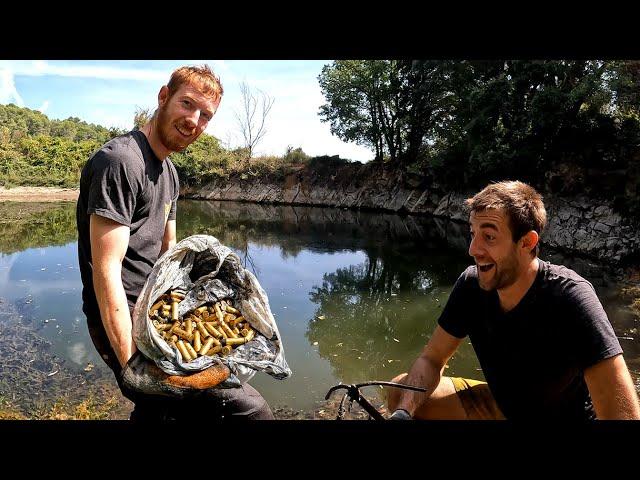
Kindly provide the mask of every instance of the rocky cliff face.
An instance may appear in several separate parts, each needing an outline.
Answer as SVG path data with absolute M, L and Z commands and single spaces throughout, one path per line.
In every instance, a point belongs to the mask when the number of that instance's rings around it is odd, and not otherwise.
M 283 178 L 243 176 L 234 176 L 227 180 L 218 180 L 198 189 L 184 189 L 182 193 L 185 198 L 335 207 L 339 208 L 372 209 L 391 212 L 431 215 L 466 223 L 468 217 L 463 207 L 463 200 L 475 192 L 446 192 L 439 186 L 386 169 L 379 165 L 365 165 L 356 163 L 318 169 L 301 168 Z M 640 255 L 640 226 L 637 221 L 621 217 L 609 203 L 580 197 L 571 199 L 545 195 L 544 199 L 548 214 L 548 226 L 542 237 L 542 243 L 557 249 L 620 265 Z

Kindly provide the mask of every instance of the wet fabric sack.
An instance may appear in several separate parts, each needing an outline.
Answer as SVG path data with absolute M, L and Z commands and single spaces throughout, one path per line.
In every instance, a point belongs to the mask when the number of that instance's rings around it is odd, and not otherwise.
M 215 237 L 206 235 L 194 235 L 184 239 L 168 250 L 155 264 L 141 292 L 133 311 L 133 336 L 136 346 L 146 358 L 151 360 L 168 375 L 185 375 L 223 364 L 230 370 L 230 377 L 218 386 L 224 388 L 237 386 L 249 380 L 258 371 L 262 371 L 278 379 L 288 378 L 292 373 L 286 362 L 282 342 L 267 296 L 254 275 L 243 267 L 240 258 L 229 248 L 221 244 Z M 255 337 L 247 343 L 239 346 L 226 356 L 200 356 L 189 362 L 184 361 L 178 349 L 165 341 L 156 330 L 148 313 L 151 307 L 163 293 L 178 288 L 186 292 L 185 297 L 178 305 L 179 317 L 207 303 L 212 303 L 225 299 L 232 299 L 233 304 L 256 332 Z

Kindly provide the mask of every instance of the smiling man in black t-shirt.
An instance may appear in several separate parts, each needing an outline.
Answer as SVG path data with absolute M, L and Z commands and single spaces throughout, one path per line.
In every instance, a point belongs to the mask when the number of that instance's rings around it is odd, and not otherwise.
M 521 182 L 507 181 L 489 185 L 466 202 L 470 210 L 471 243 L 468 252 L 476 262 L 464 271 L 456 282 L 433 335 L 407 374 L 398 375 L 393 381 L 427 388 L 425 394 L 393 388 L 388 390 L 388 405 L 394 419 L 515 419 L 534 418 L 557 419 L 640 419 L 640 404 L 617 338 L 592 285 L 572 270 L 543 261 L 537 257 L 539 237 L 546 224 L 546 212 L 540 195 L 531 187 Z M 462 341 L 469 335 L 487 382 L 442 376 L 443 369 Z
M 128 364 L 139 366 L 163 382 L 168 376 L 139 357 L 132 335 L 131 312 L 153 266 L 159 257 L 176 243 L 176 209 L 179 190 L 178 174 L 168 157 L 170 153 L 182 151 L 202 134 L 218 108 L 223 92 L 219 79 L 206 65 L 201 67 L 181 67 L 174 71 L 167 85 L 161 87 L 158 96 L 158 108 L 150 120 L 140 129 L 115 138 L 108 142 L 89 159 L 81 174 L 79 199 L 77 205 L 78 253 L 83 289 L 83 310 L 87 317 L 89 331 L 94 345 L 114 374 L 123 393 L 136 404 L 131 419 L 159 420 L 204 418 L 202 413 L 206 411 L 206 418 L 272 419 L 273 415 L 261 395 L 247 383 L 237 388 L 211 390 L 222 377 L 213 373 L 213 368 L 187 376 L 180 382 L 193 385 L 193 389 L 207 390 L 207 395 L 187 402 L 133 390 L 124 379 L 123 372 Z

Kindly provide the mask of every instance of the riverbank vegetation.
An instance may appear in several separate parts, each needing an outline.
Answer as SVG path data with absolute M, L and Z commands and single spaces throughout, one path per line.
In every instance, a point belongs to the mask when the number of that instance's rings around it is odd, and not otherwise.
M 346 141 L 354 141 L 375 150 L 375 158 L 427 178 L 446 187 L 476 189 L 491 181 L 503 179 L 519 179 L 533 184 L 543 191 L 571 195 L 581 193 L 612 198 L 632 211 L 639 212 L 640 174 L 640 62 L 634 61 L 385 61 L 340 60 L 324 67 L 318 79 L 326 101 L 320 112 L 322 119 L 330 124 L 332 133 Z
M 0 186 L 8 187 L 21 186 L 51 186 L 72 188 L 78 187 L 81 170 L 89 157 L 104 143 L 125 131 L 86 123 L 77 118 L 62 120 L 51 120 L 40 112 L 11 105 L 0 105 Z M 214 136 L 202 134 L 199 139 L 182 152 L 173 154 L 171 158 L 176 167 L 183 185 L 197 187 L 217 178 L 225 178 L 235 174 L 250 176 L 270 174 L 281 177 L 311 162 L 335 161 L 346 162 L 338 157 L 310 157 L 299 148 L 288 147 L 282 156 L 251 156 L 247 148 L 228 149 Z M 147 112 L 138 111 L 133 118 L 134 128 L 139 127 L 147 117 Z
M 325 101 L 319 112 L 321 120 L 329 123 L 333 134 L 346 141 L 353 141 L 372 149 L 372 161 L 448 188 L 473 190 L 497 179 L 516 178 L 531 183 L 544 192 L 568 195 L 584 194 L 609 198 L 631 213 L 640 214 L 640 62 L 607 60 L 481 61 L 339 60 L 325 66 L 317 77 Z M 125 132 L 86 123 L 77 118 L 50 120 L 40 112 L 11 105 L 0 105 L 0 184 L 7 187 L 20 185 L 76 187 L 82 166 L 93 151 L 109 139 Z M 282 155 L 254 157 L 248 148 L 227 148 L 215 137 L 205 134 L 173 159 L 184 186 L 197 187 L 214 179 L 238 176 L 274 175 L 277 179 L 305 167 L 325 169 L 328 165 L 349 161 L 335 157 L 310 157 L 299 148 L 289 147 Z M 138 111 L 132 124 L 136 125 L 145 118 Z

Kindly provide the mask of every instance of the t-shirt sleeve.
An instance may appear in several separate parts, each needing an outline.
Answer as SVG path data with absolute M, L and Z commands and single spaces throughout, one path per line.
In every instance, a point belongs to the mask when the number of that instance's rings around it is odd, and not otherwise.
M 106 150 L 100 150 L 93 158 L 94 170 L 89 189 L 87 214 L 95 214 L 110 219 L 126 226 L 131 226 L 132 221 L 136 206 L 136 200 L 142 187 L 141 167 L 135 159 L 127 156 L 122 151 Z
M 585 281 L 579 281 L 570 286 L 565 293 L 570 301 L 569 312 L 576 320 L 576 340 L 575 345 L 579 364 L 583 370 L 603 360 L 619 354 L 623 352 L 617 337 L 604 309 L 592 285 Z
M 468 327 L 467 323 L 469 314 L 465 306 L 469 301 L 467 298 L 467 275 L 465 270 L 460 276 L 455 283 L 447 302 L 438 320 L 438 324 L 448 333 L 458 338 L 465 338 L 468 334 Z
M 177 202 L 179 194 L 179 178 L 176 170 L 172 162 L 170 165 L 170 169 L 172 173 L 174 188 L 170 211 L 167 220 L 176 220 L 177 214 Z

